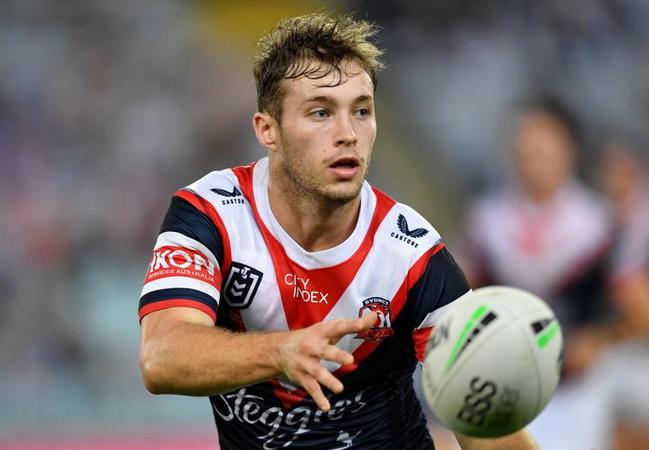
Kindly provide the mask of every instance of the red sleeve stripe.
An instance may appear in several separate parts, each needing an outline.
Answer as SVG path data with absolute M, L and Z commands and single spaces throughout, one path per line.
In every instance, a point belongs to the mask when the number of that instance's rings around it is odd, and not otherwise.
M 175 307 L 187 307 L 199 310 L 207 314 L 216 323 L 216 313 L 206 305 L 198 301 L 189 299 L 168 299 L 166 300 L 162 300 L 151 303 L 144 306 L 139 310 L 139 320 L 141 321 L 144 316 L 152 312 Z
M 228 273 L 231 263 L 231 246 L 227 230 L 218 212 L 211 203 L 193 192 L 183 189 L 176 192 L 174 195 L 185 200 L 204 214 L 211 220 L 220 232 L 223 244 L 224 255 L 221 270 L 222 273 Z
M 403 307 L 407 299 L 408 292 L 419 280 L 425 272 L 431 258 L 445 247 L 444 242 L 439 242 L 439 243 L 427 251 L 413 264 L 396 294 L 391 303 L 393 322 Z
M 432 332 L 434 327 L 428 327 L 414 330 L 412 337 L 415 351 L 416 358 L 421 362 L 423 362 L 425 356 L 425 352 L 428 340 Z

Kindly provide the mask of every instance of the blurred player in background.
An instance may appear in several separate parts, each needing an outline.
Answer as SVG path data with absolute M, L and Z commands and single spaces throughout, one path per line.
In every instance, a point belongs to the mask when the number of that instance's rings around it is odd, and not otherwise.
M 604 192 L 610 202 L 614 228 L 614 240 L 607 272 L 607 293 L 614 307 L 614 315 L 605 322 L 593 324 L 576 332 L 566 351 L 572 356 L 566 361 L 568 371 L 574 373 L 581 373 L 589 369 L 601 351 L 609 345 L 635 338 L 649 337 L 649 189 L 645 173 L 645 161 L 628 139 L 616 138 L 610 140 L 605 147 L 600 164 L 601 183 Z
M 507 284 L 526 288 L 546 299 L 556 312 L 567 336 L 564 369 L 567 379 L 549 406 L 530 427 L 547 450 L 589 447 L 625 449 L 648 448 L 646 425 L 649 417 L 644 385 L 649 368 L 649 349 L 646 343 L 649 327 L 649 192 L 641 153 L 622 140 L 611 141 L 605 150 L 601 165 L 601 181 L 609 204 L 576 179 L 576 155 L 579 145 L 579 127 L 574 115 L 559 100 L 547 97 L 525 105 L 519 115 L 514 139 L 516 182 L 498 193 L 482 199 L 474 205 L 469 214 L 467 272 L 474 287 L 486 284 Z
M 647 282 L 649 275 L 649 179 L 647 175 L 647 160 L 641 149 L 641 143 L 631 144 L 619 139 L 610 142 L 605 151 L 601 165 L 602 179 L 605 193 L 612 203 L 617 223 L 617 244 L 613 254 L 611 279 L 612 295 L 620 310 L 622 321 L 618 335 L 649 336 L 649 289 Z
M 532 427 L 537 430 L 553 428 L 558 437 L 549 449 L 562 448 L 571 436 L 580 436 L 573 444 L 596 445 L 599 449 L 632 450 L 649 448 L 649 396 L 645 387 L 649 365 L 649 193 L 646 175 L 646 163 L 639 150 L 639 143 L 634 144 L 627 138 L 616 137 L 605 145 L 600 171 L 603 190 L 610 202 L 615 232 L 604 288 L 611 310 L 605 320 L 594 322 L 575 330 L 566 344 L 566 371 L 574 377 L 563 390 L 558 391 L 556 399 L 546 415 L 541 417 Z M 587 418 L 578 427 L 574 420 L 575 416 L 583 416 Z M 562 424 L 557 431 L 557 422 Z
M 564 332 L 566 343 L 565 365 L 567 378 L 579 376 L 582 352 L 572 348 L 571 342 L 595 324 L 605 320 L 611 309 L 606 298 L 606 284 L 609 257 L 613 243 L 613 226 L 604 199 L 581 182 L 576 176 L 577 156 L 580 144 L 580 126 L 575 116 L 559 98 L 544 96 L 522 105 L 516 118 L 513 143 L 515 176 L 510 183 L 476 202 L 468 212 L 465 267 L 472 287 L 495 284 L 511 285 L 529 290 L 547 301 L 555 312 Z M 602 442 L 589 427 L 584 427 L 581 422 L 598 423 L 594 417 L 606 412 L 596 408 L 575 414 L 582 401 L 576 394 L 563 401 L 561 386 L 548 407 L 530 427 L 544 449 L 591 448 L 593 442 Z
M 376 133 L 374 98 L 381 53 L 370 41 L 377 29 L 366 22 L 317 14 L 285 20 L 261 40 L 254 69 L 259 110 L 252 119 L 256 136 L 269 155 L 251 165 L 214 172 L 176 193 L 161 228 L 140 300 L 141 336 L 141 365 L 145 383 L 150 392 L 210 396 L 222 449 L 285 448 L 404 448 L 435 448 L 412 386 L 412 374 L 439 312 L 468 292 L 469 286 L 435 229 L 416 212 L 364 182 Z M 457 437 L 464 449 L 537 448 L 525 430 L 494 441 Z
M 547 300 L 555 311 L 565 333 L 583 324 L 591 323 L 600 314 L 606 259 L 612 242 L 611 235 L 612 226 L 602 198 L 582 183 L 575 175 L 579 142 L 579 125 L 573 113 L 558 98 L 545 96 L 523 104 L 517 118 L 513 142 L 515 175 L 511 182 L 476 202 L 468 212 L 465 270 L 473 287 L 494 284 L 506 284 L 526 289 Z
M 611 203 L 616 223 L 616 241 L 613 249 L 608 280 L 608 293 L 615 308 L 613 316 L 606 322 L 584 329 L 574 337 L 567 350 L 574 355 L 571 359 L 572 371 L 585 373 L 588 396 L 601 396 L 607 404 L 603 409 L 606 413 L 606 428 L 614 430 L 612 446 L 615 450 L 629 450 L 649 448 L 649 395 L 645 385 L 649 368 L 649 182 L 644 144 L 623 134 L 609 140 L 605 146 L 600 166 L 602 186 Z

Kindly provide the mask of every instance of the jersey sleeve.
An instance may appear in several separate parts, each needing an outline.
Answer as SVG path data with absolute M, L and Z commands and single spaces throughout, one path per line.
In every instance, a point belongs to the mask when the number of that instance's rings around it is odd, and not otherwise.
M 462 271 L 446 247 L 442 246 L 439 250 L 431 255 L 421 276 L 409 290 L 407 303 L 410 307 L 410 312 L 414 328 L 412 339 L 416 357 L 419 361 L 423 361 L 426 344 L 436 321 L 447 307 L 453 302 L 470 292 L 470 287 Z
M 182 198 L 175 196 L 172 200 L 160 230 L 144 282 L 139 304 L 139 315 L 140 321 L 148 313 L 172 307 L 180 306 L 195 308 L 207 314 L 216 322 L 216 317 L 222 280 L 221 265 L 223 258 L 223 245 L 220 232 L 208 217 Z

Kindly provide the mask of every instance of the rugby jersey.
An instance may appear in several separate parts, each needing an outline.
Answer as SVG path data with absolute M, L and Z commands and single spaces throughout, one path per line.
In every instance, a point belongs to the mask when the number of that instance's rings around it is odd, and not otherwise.
M 266 157 L 248 166 L 213 172 L 175 194 L 161 228 L 145 280 L 139 307 L 140 318 L 151 312 L 175 306 L 193 307 L 207 313 L 217 325 L 235 331 L 297 330 L 325 320 L 359 317 L 374 310 L 379 316 L 373 329 L 343 337 L 336 346 L 353 353 L 356 362 L 345 366 L 329 361 L 321 362 L 346 385 L 343 394 L 327 393 L 333 409 L 324 414 L 302 388 L 278 378 L 210 397 L 222 449 L 265 449 L 288 448 L 331 449 L 348 448 L 369 449 L 402 448 L 424 449 L 434 447 L 412 384 L 412 373 L 418 360 L 423 359 L 426 341 L 437 318 L 449 304 L 470 291 L 466 280 L 436 231 L 419 213 L 363 182 L 359 218 L 351 235 L 342 243 L 330 249 L 308 253 L 291 238 L 273 216 L 268 199 L 268 161 Z
M 572 327 L 606 315 L 605 287 L 611 246 L 613 241 L 613 229 L 605 204 L 597 194 L 575 179 L 562 186 L 555 196 L 543 203 L 533 202 L 523 193 L 514 189 L 504 190 L 481 199 L 470 208 L 467 228 L 468 260 L 476 285 L 504 284 L 522 288 L 534 293 L 550 303 L 566 332 Z

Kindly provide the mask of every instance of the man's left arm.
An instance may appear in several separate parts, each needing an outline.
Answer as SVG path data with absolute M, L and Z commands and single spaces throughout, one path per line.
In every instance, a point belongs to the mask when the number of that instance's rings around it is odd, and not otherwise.
M 488 439 L 470 437 L 457 433 L 455 435 L 462 450 L 540 450 L 539 446 L 531 435 L 525 428 L 519 431 L 505 437 Z

